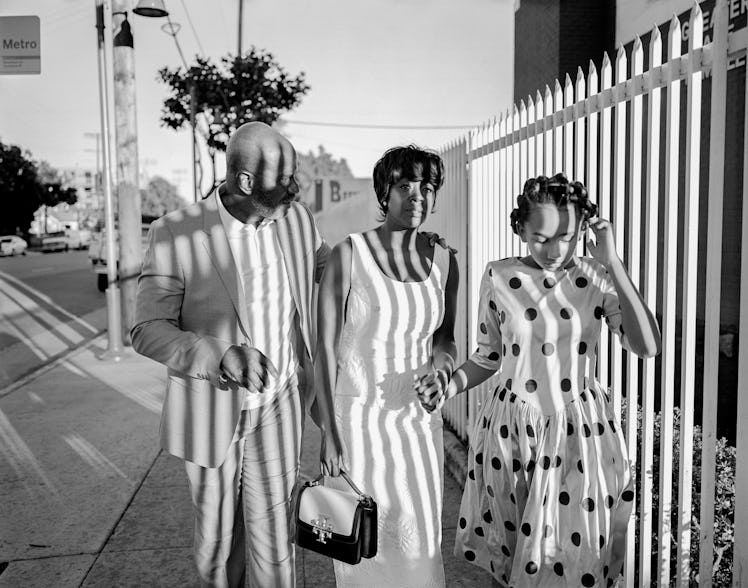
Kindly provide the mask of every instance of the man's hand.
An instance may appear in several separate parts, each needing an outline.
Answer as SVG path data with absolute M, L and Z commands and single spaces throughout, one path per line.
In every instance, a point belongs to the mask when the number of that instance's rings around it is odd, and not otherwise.
M 278 373 L 271 361 L 258 350 L 244 344 L 238 345 L 232 345 L 225 353 L 220 364 L 220 368 L 225 378 L 247 389 L 251 392 L 262 393 L 267 385 L 270 377 L 278 378 Z
M 446 392 L 450 377 L 446 370 L 442 369 L 432 370 L 420 378 L 414 375 L 414 388 L 420 403 L 426 411 L 432 412 L 443 405 L 446 399 Z
M 422 234 L 427 237 L 430 246 L 434 246 L 436 244 L 440 245 L 444 249 L 448 249 L 453 255 L 457 255 L 457 251 L 454 247 L 449 246 L 445 239 L 434 232 L 423 231 Z

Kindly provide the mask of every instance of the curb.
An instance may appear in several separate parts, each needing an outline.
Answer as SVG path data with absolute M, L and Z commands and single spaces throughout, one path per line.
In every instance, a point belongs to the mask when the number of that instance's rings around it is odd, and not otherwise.
M 106 333 L 106 329 L 92 335 L 91 339 L 85 340 L 53 357 L 48 361 L 42 365 L 23 375 L 12 383 L 0 389 L 0 399 L 38 378 L 67 360 L 74 355 L 84 350 L 95 342 L 102 335 Z

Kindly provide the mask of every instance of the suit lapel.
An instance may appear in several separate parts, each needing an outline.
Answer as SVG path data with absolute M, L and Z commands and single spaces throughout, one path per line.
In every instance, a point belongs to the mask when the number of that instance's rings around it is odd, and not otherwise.
M 218 193 L 207 199 L 203 211 L 203 233 L 202 238 L 203 244 L 221 282 L 231 299 L 240 329 L 249 344 L 251 341 L 246 328 L 248 324 L 246 309 L 245 296 L 227 237 L 219 214 L 216 200 Z

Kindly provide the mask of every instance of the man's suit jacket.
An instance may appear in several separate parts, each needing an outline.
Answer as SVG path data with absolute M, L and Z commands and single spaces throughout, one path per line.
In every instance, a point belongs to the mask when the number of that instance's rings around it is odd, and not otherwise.
M 164 449 L 174 455 L 204 467 L 218 467 L 224 460 L 240 416 L 245 390 L 219 380 L 221 359 L 229 346 L 245 342 L 252 347 L 247 328 L 249 320 L 241 284 L 224 228 L 220 219 L 216 195 L 186 208 L 169 214 L 152 223 L 149 234 L 149 243 L 138 284 L 135 320 L 131 333 L 133 346 L 136 351 L 168 366 L 168 380 L 161 421 L 161 442 Z M 283 254 L 292 293 L 298 313 L 299 343 L 299 361 L 309 374 L 315 339 L 314 310 L 312 303 L 315 281 L 329 254 L 329 247 L 319 238 L 311 212 L 300 203 L 293 203 L 284 217 L 272 223 Z M 300 382 L 303 400 L 311 401 L 313 380 L 309 380 L 305 393 L 303 377 Z

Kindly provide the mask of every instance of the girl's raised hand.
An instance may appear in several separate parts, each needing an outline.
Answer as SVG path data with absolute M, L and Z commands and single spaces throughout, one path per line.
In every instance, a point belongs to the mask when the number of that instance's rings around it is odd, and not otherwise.
M 589 219 L 588 224 L 595 236 L 594 242 L 590 239 L 587 240 L 587 247 L 589 252 L 597 261 L 606 266 L 618 259 L 615 245 L 615 241 L 612 224 L 608 220 L 597 217 L 593 217 Z

